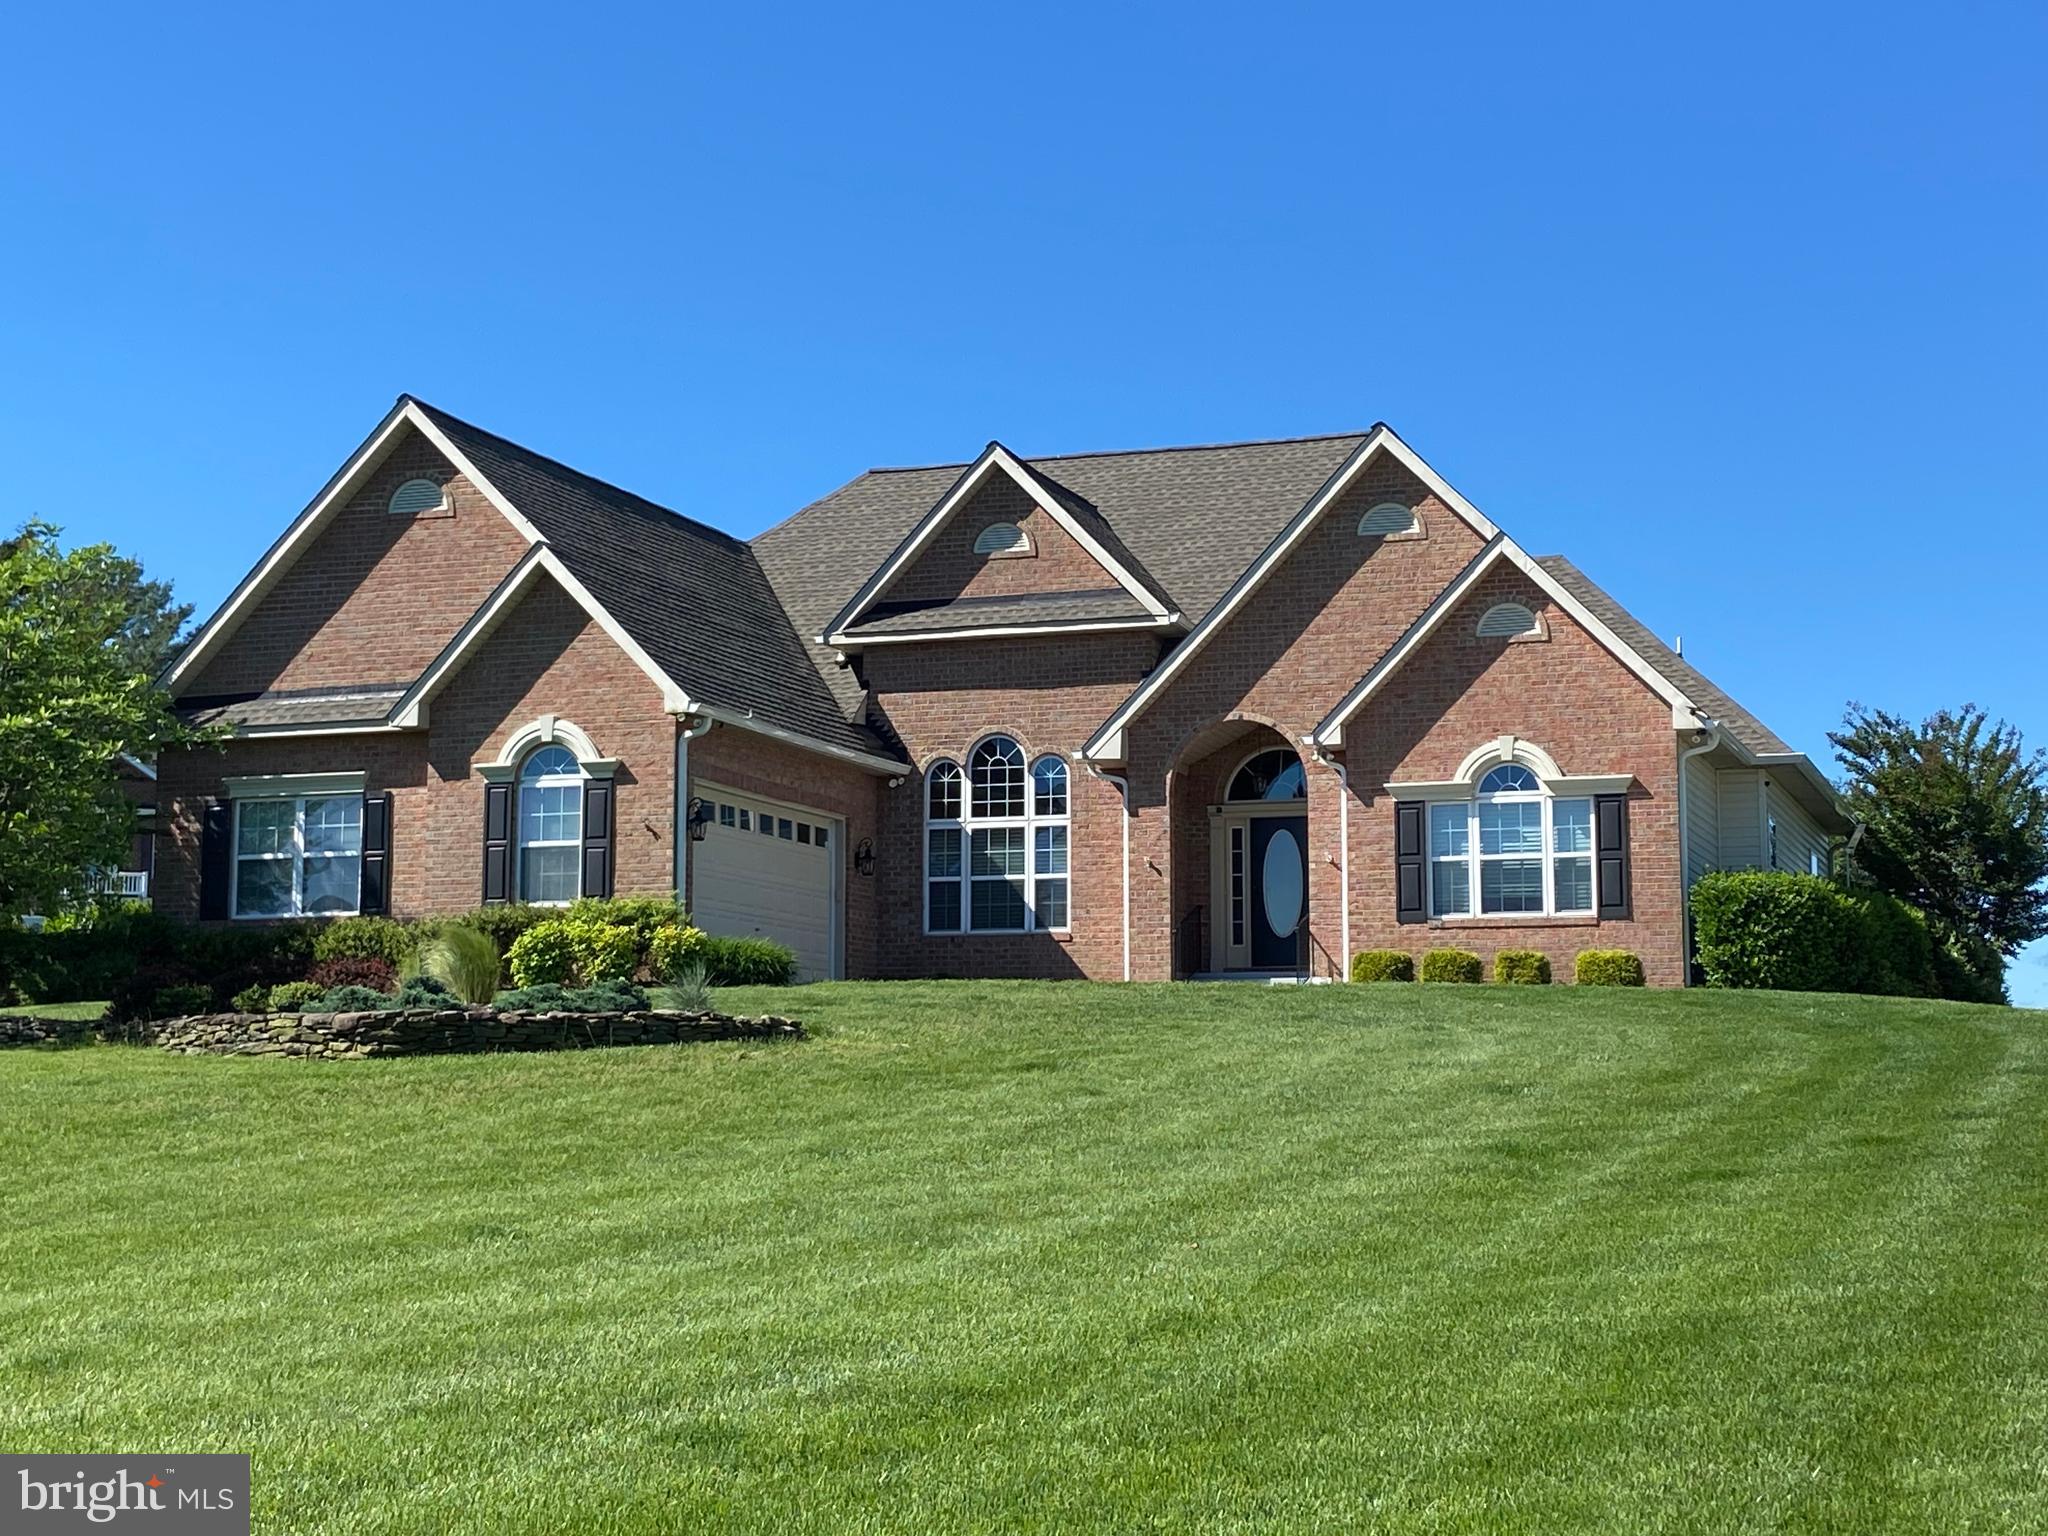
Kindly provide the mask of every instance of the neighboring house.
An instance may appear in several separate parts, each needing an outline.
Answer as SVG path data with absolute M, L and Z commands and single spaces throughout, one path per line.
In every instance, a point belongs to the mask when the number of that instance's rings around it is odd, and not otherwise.
M 1360 948 L 1535 947 L 1560 965 L 1588 946 L 1634 949 L 1658 984 L 1684 980 L 1686 884 L 1707 868 L 1804 867 L 1847 829 L 1824 777 L 1561 558 L 1531 558 L 1384 426 L 1345 436 L 1022 460 L 994 442 L 970 464 L 867 472 L 749 544 L 403 397 L 165 674 L 188 716 L 233 723 L 229 746 L 159 760 L 158 906 L 194 918 L 452 911 L 494 901 L 679 891 L 707 930 L 766 933 L 794 946 L 808 975 L 1158 978 L 1227 973 L 1338 976 Z

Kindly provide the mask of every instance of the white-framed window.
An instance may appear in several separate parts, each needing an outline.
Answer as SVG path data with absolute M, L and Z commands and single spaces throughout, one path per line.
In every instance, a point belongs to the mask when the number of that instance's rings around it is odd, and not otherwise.
M 534 749 L 521 764 L 518 789 L 517 887 L 519 900 L 539 904 L 566 904 L 579 896 L 582 846 L 582 816 L 585 776 L 577 758 L 563 746 L 550 744 Z
M 1429 806 L 1429 899 L 1431 915 L 1441 917 L 1508 915 L 1583 915 L 1594 911 L 1593 852 L 1594 828 L 1592 799 L 1552 797 L 1529 767 L 1507 762 L 1484 774 L 1471 801 L 1436 801 Z
M 1026 766 L 1024 752 L 1013 739 L 999 735 L 986 738 L 970 752 L 965 771 L 950 759 L 934 763 L 926 775 L 926 931 L 933 933 L 1010 933 L 1067 929 L 1070 924 L 1069 770 L 1064 759 L 1049 754 Z
M 362 861 L 363 797 L 359 794 L 237 799 L 234 804 L 234 867 L 231 912 L 237 919 L 351 915 L 359 911 Z

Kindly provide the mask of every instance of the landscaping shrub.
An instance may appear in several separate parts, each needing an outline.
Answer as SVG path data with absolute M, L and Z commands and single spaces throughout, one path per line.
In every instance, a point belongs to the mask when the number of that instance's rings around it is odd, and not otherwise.
M 479 907 L 454 920 L 490 935 L 502 955 L 507 955 L 520 937 L 532 928 L 545 923 L 559 922 L 565 913 L 563 908 L 522 903 L 508 903 Z
M 578 979 L 586 986 L 609 981 L 631 981 L 640 965 L 641 945 L 636 931 L 631 925 L 587 917 L 582 919 L 571 918 L 567 924 Z
M 169 985 L 161 988 L 152 996 L 149 1017 L 161 1019 L 176 1018 L 208 1012 L 213 1006 L 213 990 L 205 984 L 193 982 Z
M 645 958 L 657 930 L 667 926 L 688 924 L 682 907 L 672 898 L 665 896 L 644 897 L 580 898 L 568 907 L 565 915 L 572 924 L 591 923 L 626 926 L 634 933 L 636 954 Z
M 1494 966 L 1494 979 L 1496 983 L 1522 985 L 1548 985 L 1552 980 L 1552 970 L 1548 957 L 1538 952 L 1523 950 L 1503 950 L 1496 954 Z
M 2004 982 L 2004 960 L 1997 950 L 1985 941 L 1973 937 L 1934 943 L 1932 950 L 1932 970 L 1938 995 L 1949 1000 L 1993 1004 L 2009 1004 Z
M 647 946 L 647 965 L 650 976 L 654 981 L 675 984 L 682 973 L 693 966 L 701 972 L 704 936 L 700 930 L 680 923 L 671 922 L 660 925 L 653 931 Z
M 422 937 L 418 926 L 379 916 L 357 916 L 334 920 L 321 927 L 313 939 L 313 956 L 317 963 L 339 958 L 377 958 L 389 963 L 395 975 L 413 959 Z
M 701 964 L 689 963 L 673 974 L 669 984 L 668 1006 L 683 1010 L 708 1012 L 714 1008 L 713 991 Z
M 561 984 L 569 982 L 575 974 L 576 957 L 574 936 L 566 922 L 558 919 L 529 926 L 514 941 L 506 954 L 507 967 L 515 987 L 521 989 L 549 983 Z
M 358 987 L 388 994 L 395 989 L 396 969 L 390 962 L 379 957 L 366 956 L 339 956 L 316 964 L 306 976 L 307 980 L 319 986 L 324 993 L 345 987 Z
M 545 983 L 501 993 L 494 1004 L 499 1009 L 532 1012 L 622 1012 L 645 1011 L 650 1005 L 646 992 L 629 983 L 614 982 L 598 986 L 573 988 L 554 983 Z
M 1806 874 L 1750 871 L 1709 873 L 1694 886 L 1692 898 L 1698 959 L 1710 986 L 1818 991 L 1854 991 L 1866 973 L 1863 945 L 1865 926 L 1857 905 L 1829 881 Z
M 1576 958 L 1574 978 L 1576 984 L 1583 986 L 1643 987 L 1647 982 L 1641 959 L 1630 951 L 1615 949 L 1581 951 Z
M 363 985 L 344 985 L 327 990 L 316 1000 L 308 1011 L 328 1013 L 385 1011 L 397 1006 L 396 999 L 388 993 Z
M 1436 948 L 1424 954 L 1421 970 L 1422 982 L 1478 984 L 1484 980 L 1484 968 L 1479 956 L 1471 952 L 1453 948 Z
M 706 935 L 700 948 L 699 958 L 710 983 L 715 986 L 765 985 L 784 986 L 795 982 L 796 961 L 789 947 L 765 939 L 752 937 L 729 938 Z
M 305 980 L 279 984 L 270 990 L 267 1000 L 267 1011 L 285 1013 L 296 1013 L 306 1011 L 322 994 L 322 989 L 316 984 Z
M 497 993 L 503 964 L 497 945 L 488 934 L 466 924 L 457 923 L 444 926 L 438 934 L 423 944 L 418 953 L 421 980 L 430 978 L 448 994 L 470 1004 L 488 1004 Z
M 420 974 L 406 980 L 400 987 L 393 1001 L 397 1007 L 438 1009 L 456 1006 L 461 1002 L 444 984 L 430 975 Z
M 1352 959 L 1351 980 L 1355 982 L 1415 982 L 1416 969 L 1413 957 L 1403 952 L 1387 950 L 1371 950 L 1357 953 Z
M 1924 914 L 1887 893 L 1871 892 L 1850 897 L 1861 930 L 1859 940 L 1862 964 L 1857 990 L 1896 996 L 1937 996 L 1934 949 Z
M 229 1004 L 235 1012 L 258 1013 L 267 1009 L 271 988 L 259 982 L 251 985 L 234 994 Z

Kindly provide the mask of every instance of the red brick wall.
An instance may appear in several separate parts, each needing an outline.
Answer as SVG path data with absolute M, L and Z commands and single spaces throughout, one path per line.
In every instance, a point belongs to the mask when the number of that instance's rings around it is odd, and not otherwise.
M 615 888 L 618 894 L 658 894 L 674 889 L 674 722 L 663 710 L 659 691 L 561 589 L 544 580 L 525 596 L 430 707 L 427 731 L 236 741 L 217 751 L 164 754 L 159 764 L 158 909 L 190 918 L 199 912 L 198 847 L 203 799 L 224 794 L 224 776 L 363 770 L 368 793 L 393 792 L 392 910 L 404 917 L 470 909 L 481 901 L 483 784 L 472 765 L 495 759 L 508 736 L 550 712 L 583 728 L 605 755 L 618 757 Z
M 1192 903 L 1207 904 L 1207 840 L 1190 841 L 1183 815 L 1168 815 L 1174 769 L 1192 766 L 1189 754 L 1214 751 L 1216 722 L 1233 718 L 1266 724 L 1299 748 L 1300 742 L 1484 545 L 1476 532 L 1398 464 L 1382 460 L 1367 471 L 1325 514 L 1265 583 L 1133 725 L 1127 743 L 1137 815 L 1133 827 L 1133 969 L 1143 979 L 1173 975 L 1175 936 Z M 1301 751 L 1308 766 L 1310 939 L 1320 973 L 1341 971 L 1340 876 L 1335 864 L 1339 801 L 1336 777 Z M 1392 499 L 1416 509 L 1423 537 L 1360 538 L 1356 526 L 1367 508 Z M 1175 878 L 1174 866 L 1193 857 L 1203 861 L 1192 878 Z M 1182 805 L 1198 803 L 1182 792 Z
M 882 601 L 928 600 L 1109 589 L 1118 585 L 1115 578 L 1046 513 L 1008 475 L 996 471 L 934 536 L 932 541 L 882 594 Z M 993 558 L 973 552 L 974 541 L 989 525 L 1012 521 L 1024 529 L 1035 551 L 1031 556 Z
M 687 756 L 692 795 L 704 793 L 699 786 L 709 780 L 741 792 L 815 808 L 845 819 L 837 855 L 841 862 L 845 897 L 845 964 L 848 977 L 865 977 L 877 974 L 877 879 L 860 875 L 852 866 L 852 854 L 865 838 L 875 841 L 878 871 L 885 861 L 880 853 L 879 810 L 887 781 L 857 768 L 736 728 L 719 725 L 688 743 Z
M 181 691 L 189 697 L 412 680 L 436 656 L 524 552 L 525 542 L 508 520 L 419 435 L 408 429 L 387 460 L 319 535 L 213 659 Z M 454 515 L 393 516 L 384 509 L 394 488 L 415 476 L 440 481 L 450 493 Z
M 1677 749 L 1668 705 L 1518 571 L 1504 566 L 1490 573 L 1346 729 L 1346 756 L 1354 795 L 1351 830 L 1353 912 L 1352 949 L 1393 948 L 1417 955 L 1439 944 L 1471 949 L 1488 962 L 1500 948 L 1533 948 L 1549 955 L 1557 980 L 1568 980 L 1579 949 L 1626 948 L 1640 955 L 1652 985 L 1679 985 L 1684 979 L 1677 809 Z M 1382 786 L 1391 781 L 1428 782 L 1450 780 L 1469 752 L 1506 733 L 1546 750 L 1567 774 L 1633 774 L 1629 816 L 1633 916 L 1627 921 L 1502 917 L 1407 926 L 1395 922 L 1393 801 Z M 1474 631 L 1484 610 L 1501 601 L 1523 602 L 1543 620 L 1550 638 L 1535 642 L 1478 639 Z
M 877 647 L 865 657 L 864 669 L 880 713 L 903 741 L 919 773 L 899 788 L 883 790 L 877 873 L 879 972 L 884 975 L 1121 977 L 1123 964 L 1121 802 L 1116 788 L 1090 776 L 1070 759 L 1096 727 L 1128 694 L 1159 654 L 1156 639 L 1112 632 L 1087 636 L 948 642 Z M 923 931 L 923 770 L 943 756 L 962 763 L 978 738 L 997 731 L 1014 737 L 1030 761 L 1046 751 L 1069 755 L 1071 935 L 925 935 Z

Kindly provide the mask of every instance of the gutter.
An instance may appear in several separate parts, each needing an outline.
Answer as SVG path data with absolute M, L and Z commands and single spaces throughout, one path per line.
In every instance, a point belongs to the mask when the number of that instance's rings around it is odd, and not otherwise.
M 675 716 L 678 726 L 675 759 L 674 822 L 674 865 L 675 899 L 678 906 L 685 906 L 688 887 L 689 829 L 687 823 L 687 810 L 689 799 L 688 745 L 691 740 L 708 732 L 713 723 L 709 715 L 682 715 Z
M 1123 948 L 1122 979 L 1127 982 L 1132 981 L 1131 936 L 1130 815 L 1128 773 L 1121 776 L 1105 772 L 1094 764 L 1083 759 L 1082 766 L 1092 777 L 1115 785 L 1119 791 L 1122 814 L 1122 912 Z
M 1349 804 L 1351 797 L 1347 768 L 1332 760 L 1310 734 L 1304 739 L 1310 746 L 1316 761 L 1336 774 L 1341 786 L 1340 815 L 1340 849 L 1339 866 L 1342 891 L 1340 909 L 1341 955 L 1338 980 L 1348 982 L 1350 978 L 1351 956 L 1351 894 L 1349 880 Z
M 1691 985 L 1691 947 L 1689 855 L 1690 847 L 1687 770 L 1691 760 L 1714 750 L 1722 744 L 1723 730 L 1719 722 L 1700 713 L 1698 717 L 1706 736 L 1706 741 L 1679 752 L 1677 808 L 1679 827 L 1681 891 L 1681 942 L 1684 953 L 1686 985 Z

